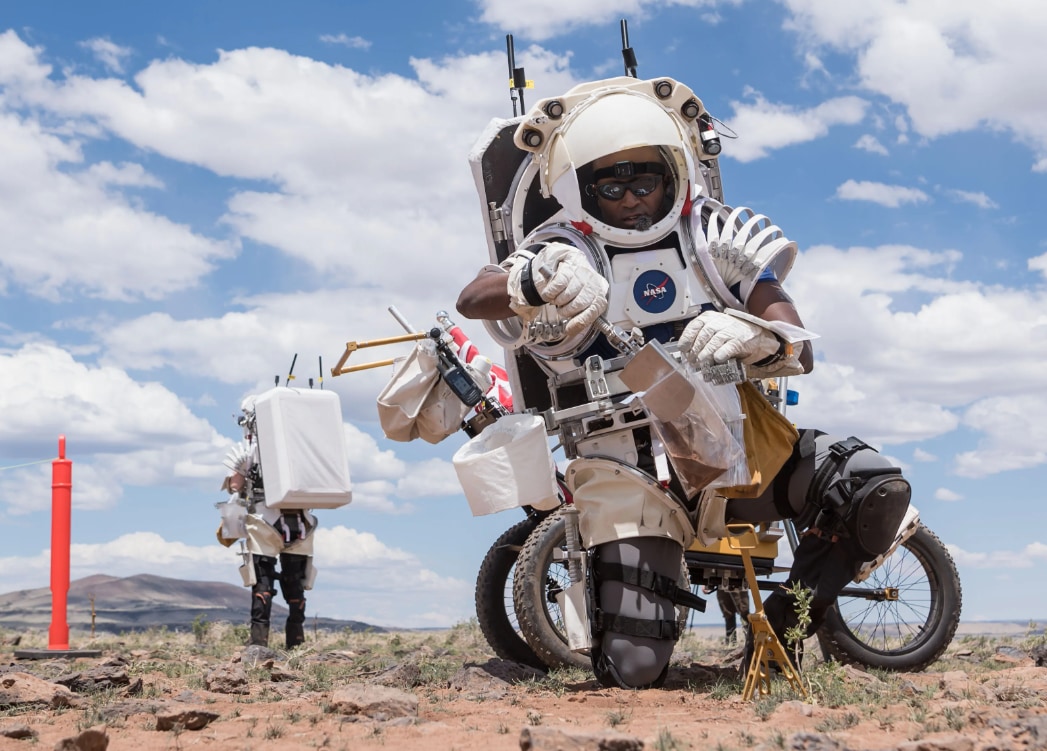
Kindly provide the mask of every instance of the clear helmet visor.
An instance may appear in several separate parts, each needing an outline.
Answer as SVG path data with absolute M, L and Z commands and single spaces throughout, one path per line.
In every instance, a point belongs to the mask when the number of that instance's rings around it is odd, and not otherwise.
M 684 205 L 702 185 L 700 176 L 696 180 L 694 167 L 683 125 L 673 113 L 651 98 L 628 91 L 616 91 L 579 104 L 570 112 L 546 151 L 542 178 L 544 190 L 555 197 L 571 216 L 577 217 L 591 226 L 596 234 L 620 245 L 635 246 L 653 242 L 666 234 L 676 225 Z M 651 155 L 654 146 L 666 169 L 666 205 L 661 208 L 660 217 L 644 228 L 630 228 L 611 225 L 600 210 L 599 201 L 585 190 L 592 182 L 594 162 L 614 162 L 612 155 L 628 152 Z

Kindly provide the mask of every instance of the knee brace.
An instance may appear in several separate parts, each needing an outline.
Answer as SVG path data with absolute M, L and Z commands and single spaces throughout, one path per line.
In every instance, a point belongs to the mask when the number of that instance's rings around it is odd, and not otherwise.
M 271 611 L 272 599 L 276 592 L 275 583 L 277 578 L 276 567 L 276 559 L 268 556 L 254 555 L 253 560 L 256 581 L 252 588 L 252 603 L 251 608 L 252 622 L 268 624 Z
M 678 542 L 668 538 L 641 537 L 610 542 L 594 547 L 590 572 L 595 603 L 592 609 L 593 645 L 591 651 L 594 673 L 603 686 L 633 688 L 657 687 L 664 682 L 675 643 L 679 637 L 681 625 L 677 616 L 676 604 L 704 610 L 704 600 L 677 586 L 681 576 L 682 549 Z
M 818 464 L 807 493 L 807 502 L 820 510 L 813 524 L 823 533 L 849 538 L 859 555 L 867 561 L 885 551 L 893 541 L 910 502 L 911 487 L 898 468 L 892 466 L 872 448 L 852 436 L 846 440 L 833 443 Z

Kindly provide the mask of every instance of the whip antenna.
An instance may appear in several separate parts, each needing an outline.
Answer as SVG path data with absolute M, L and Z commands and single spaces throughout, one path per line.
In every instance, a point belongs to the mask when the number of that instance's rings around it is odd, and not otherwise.
M 637 61 L 634 50 L 629 45 L 627 20 L 622 18 L 620 22 L 622 45 L 622 53 L 626 75 L 637 78 Z
M 288 374 L 285 383 L 285 388 L 289 383 L 289 381 L 294 379 L 293 370 L 296 362 L 297 356 L 297 352 L 293 357 L 291 365 L 288 371 Z
M 511 99 L 513 106 L 513 113 L 514 117 L 518 115 L 517 106 L 517 96 L 519 97 L 520 113 L 526 111 L 523 92 L 528 85 L 523 67 L 516 67 L 513 40 L 513 36 L 509 33 L 506 37 L 508 65 L 510 80 Z

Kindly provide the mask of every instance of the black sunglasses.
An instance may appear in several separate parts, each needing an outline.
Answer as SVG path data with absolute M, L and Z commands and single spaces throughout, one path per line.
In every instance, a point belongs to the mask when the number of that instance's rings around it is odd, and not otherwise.
M 631 192 L 637 197 L 644 197 L 653 193 L 662 183 L 663 178 L 658 175 L 647 174 L 638 176 L 627 182 L 617 182 L 601 184 L 592 184 L 586 187 L 587 193 L 591 196 L 597 195 L 605 200 L 614 201 L 622 200 L 627 190 Z

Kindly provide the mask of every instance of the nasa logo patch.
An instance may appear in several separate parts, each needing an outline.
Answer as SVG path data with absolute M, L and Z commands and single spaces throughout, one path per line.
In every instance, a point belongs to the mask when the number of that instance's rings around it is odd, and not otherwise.
M 633 290 L 634 299 L 640 309 L 647 313 L 658 314 L 666 311 L 671 307 L 676 298 L 676 287 L 672 278 L 665 271 L 655 270 L 648 270 L 639 275 L 635 280 Z

